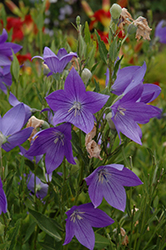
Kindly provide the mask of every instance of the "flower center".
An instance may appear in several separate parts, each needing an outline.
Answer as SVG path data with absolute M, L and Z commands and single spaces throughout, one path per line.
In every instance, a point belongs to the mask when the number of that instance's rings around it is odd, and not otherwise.
M 79 112 L 81 109 L 81 103 L 76 101 L 72 104 L 74 105 L 67 111 L 70 112 L 73 108 L 75 111 L 74 116 L 78 115 L 77 114 L 77 111 L 79 115 L 80 112 Z
M 103 169 L 99 171 L 98 174 L 98 181 L 102 183 L 103 183 L 103 180 L 106 180 L 106 183 L 108 181 L 107 176 L 107 175 L 110 173 L 106 172 L 107 171 Z
M 80 212 L 77 210 L 75 210 L 70 216 L 70 220 L 74 222 L 74 224 L 77 219 L 80 220 L 84 218 L 80 215 L 83 214 L 84 214 L 84 212 Z
M 7 141 L 6 138 L 2 133 L 1 131 L 0 133 L 0 147 L 1 147 L 3 143 Z
M 123 113 L 127 110 L 119 106 L 117 110 L 118 110 L 118 111 L 121 115 L 125 116 L 125 113 Z
M 64 134 L 60 132 L 55 132 L 55 135 L 56 137 L 54 141 L 55 144 L 60 140 L 63 146 L 64 144 Z

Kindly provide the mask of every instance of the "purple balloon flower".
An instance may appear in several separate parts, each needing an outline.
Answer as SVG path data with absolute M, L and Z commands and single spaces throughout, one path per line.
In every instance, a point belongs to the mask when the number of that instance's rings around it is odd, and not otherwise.
M 118 209 L 123 211 L 125 210 L 126 202 L 126 194 L 125 190 L 123 186 L 134 186 L 141 185 L 142 183 L 140 179 L 130 170 L 119 164 L 109 164 L 111 165 L 101 166 L 99 167 L 90 174 L 85 180 L 89 188 L 88 190 L 90 198 L 95 208 L 100 205 L 104 197 L 109 204 L 114 207 Z
M 45 47 L 44 49 L 44 53 L 43 57 L 39 56 L 35 56 L 31 59 L 37 58 L 41 58 L 40 59 L 44 60 L 44 62 L 48 67 L 51 71 L 52 72 L 47 75 L 50 75 L 52 73 L 61 73 L 69 62 L 70 62 L 73 57 L 77 57 L 77 53 L 71 52 L 68 54 L 66 50 L 63 48 L 59 49 L 59 50 L 56 56 L 48 47 Z
M 166 44 L 166 21 L 165 20 L 161 20 L 158 24 L 155 31 L 155 35 L 159 40 L 159 42 Z
M 0 34 L 0 66 L 6 66 L 11 65 L 12 57 L 12 49 L 14 53 L 17 53 L 22 47 L 22 46 L 10 42 L 6 42 L 6 41 L 8 37 L 8 35 L 5 29 L 4 28 L 1 36 Z
M 25 116 L 25 112 L 24 105 L 22 104 L 19 104 L 13 108 L 11 108 L 3 117 L 0 117 L 0 147 L 2 147 L 7 152 L 11 150 L 15 147 L 20 145 L 26 141 L 28 139 L 32 132 L 33 128 L 31 127 L 21 130 L 24 124 Z
M 0 67 L 0 88 L 6 95 L 7 93 L 7 86 L 11 86 L 12 82 L 12 76 L 10 72 L 10 66 L 6 66 L 2 67 L 4 68 Z
M 95 236 L 92 227 L 96 227 L 98 228 L 105 227 L 114 223 L 114 220 L 109 217 L 106 213 L 101 210 L 97 208 L 95 209 L 92 203 L 86 203 L 88 204 L 83 204 L 79 206 L 73 206 L 70 210 L 66 212 L 67 216 L 66 223 L 66 236 L 65 241 L 63 245 L 65 245 L 69 243 L 72 239 L 75 236 L 80 243 L 89 249 L 92 250 L 94 249 L 95 240 Z
M 45 98 L 47 102 L 53 111 L 56 111 L 53 120 L 54 125 L 64 122 L 69 122 L 79 128 L 86 133 L 89 133 L 93 129 L 94 123 L 94 118 L 93 114 L 97 112 L 104 106 L 107 101 L 109 97 L 108 95 L 101 94 L 94 92 L 86 91 L 85 86 L 81 78 L 77 72 L 73 67 L 65 80 L 64 90 L 58 90 L 52 93 Z
M 48 174 L 49 174 L 54 170 L 62 163 L 64 156 L 66 157 L 69 163 L 74 164 L 75 164 L 75 162 L 73 156 L 71 142 L 71 125 L 68 123 L 61 125 L 57 127 L 49 128 L 37 133 L 37 137 L 34 141 L 29 150 L 27 151 L 26 155 L 33 156 L 35 156 L 40 155 L 46 153 L 45 159 L 46 169 Z
M 47 183 L 43 183 L 36 175 L 36 195 L 37 197 L 42 199 L 47 195 L 48 189 L 48 185 Z M 30 170 L 30 174 L 28 175 L 27 184 L 28 189 L 31 190 L 34 194 L 35 192 L 35 185 L 34 180 L 35 176 Z M 45 175 L 46 179 L 46 181 L 51 181 L 52 179 L 52 172 L 49 176 L 49 178 L 47 174 Z
M 0 216 L 2 212 L 5 213 L 7 212 L 7 201 L 6 196 L 4 192 L 2 182 L 0 177 Z
M 139 85 L 132 89 L 120 99 L 114 103 L 111 107 L 112 111 L 112 120 L 114 123 L 120 139 L 121 140 L 120 136 L 120 132 L 126 136 L 127 137 L 139 144 L 142 145 L 141 141 L 142 133 L 140 128 L 137 123 L 143 124 L 149 122 L 150 118 L 159 116 L 161 112 L 159 108 L 149 105 L 143 102 L 138 102 L 141 97 L 143 90 L 143 85 Z

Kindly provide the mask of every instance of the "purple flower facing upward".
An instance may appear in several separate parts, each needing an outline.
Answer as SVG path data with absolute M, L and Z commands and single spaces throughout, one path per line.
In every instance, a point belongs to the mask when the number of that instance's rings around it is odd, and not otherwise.
M 0 177 L 0 216 L 2 212 L 5 213 L 7 212 L 7 201 L 6 196 L 3 190 L 3 187 L 2 182 Z
M 12 49 L 14 53 L 17 53 L 22 47 L 22 46 L 10 42 L 6 42 L 6 41 L 8 37 L 8 35 L 5 29 L 3 29 L 3 31 L 1 35 L 0 36 L 0 66 L 6 66 L 11 65 L 12 57 Z
M 123 211 L 125 210 L 126 202 L 126 194 L 125 190 L 123 186 L 134 186 L 141 185 L 142 183 L 140 179 L 130 170 L 119 164 L 109 164 L 111 165 L 101 166 L 99 167 L 90 174 L 85 180 L 89 188 L 88 190 L 90 198 L 95 208 L 100 205 L 104 197 L 109 204 L 114 207 L 118 209 Z
M 161 112 L 159 108 L 149 105 L 143 102 L 138 102 L 141 97 L 143 90 L 143 85 L 139 85 L 132 89 L 123 96 L 122 99 L 117 100 L 111 107 L 112 113 L 112 121 L 113 121 L 119 136 L 121 142 L 120 133 L 120 132 L 126 136 L 127 137 L 139 144 L 142 145 L 141 141 L 142 133 L 140 128 L 138 124 L 136 123 L 144 124 L 148 122 L 149 122 L 150 118 L 159 116 Z
M 2 67 L 4 68 L 0 67 L 0 88 L 6 95 L 7 93 L 7 86 L 11 86 L 12 82 L 12 76 L 10 72 L 10 66 L 6 66 Z
M 83 204 L 79 206 L 73 206 L 70 210 L 66 212 L 67 216 L 66 223 L 66 236 L 65 241 L 63 245 L 65 245 L 69 243 L 72 239 L 75 236 L 80 243 L 86 247 L 91 250 L 93 250 L 95 242 L 95 236 L 92 227 L 96 227 L 98 228 L 105 227 L 114 223 L 113 219 L 110 218 L 106 213 L 99 209 L 95 209 L 92 203 L 86 203 L 88 204 Z
M 155 31 L 155 35 L 159 40 L 159 42 L 166 44 L 166 21 L 165 20 L 161 20 L 158 24 Z
M 30 148 L 25 155 L 30 156 L 35 156 L 40 155 L 46 153 L 45 159 L 46 169 L 48 174 L 49 174 L 54 170 L 62 163 L 64 156 L 66 157 L 69 163 L 74 164 L 75 164 L 75 162 L 73 156 L 71 142 L 71 124 L 67 123 L 56 127 L 46 129 L 42 131 L 37 133 L 37 137 L 34 141 Z
M 18 105 L 13 108 L 12 108 L 2 117 L 0 117 L 0 147 L 2 147 L 7 152 L 11 150 L 15 147 L 20 145 L 26 141 L 29 137 L 31 135 L 33 128 L 31 127 L 21 130 L 24 124 L 25 116 L 25 112 L 24 105 L 22 104 L 18 104 Z
M 42 199 L 47 195 L 48 189 L 48 184 L 44 183 L 36 176 L 36 195 L 37 197 Z M 35 192 L 35 184 L 34 180 L 35 176 L 31 171 L 29 175 L 28 174 L 27 185 L 28 189 L 31 190 L 34 194 Z M 45 175 L 46 179 L 46 181 L 51 181 L 52 179 L 52 172 L 49 176 L 49 178 L 47 174 Z
M 97 112 L 104 106 L 107 101 L 109 97 L 108 95 L 101 94 L 94 92 L 86 91 L 85 86 L 81 78 L 77 72 L 73 67 L 65 80 L 64 90 L 58 90 L 52 93 L 45 98 L 47 102 L 53 111 L 56 111 L 53 120 L 54 125 L 64 122 L 69 122 L 71 123 L 86 133 L 89 133 L 93 129 L 94 123 L 94 118 L 93 114 Z
M 59 50 L 56 56 L 48 47 L 45 47 L 44 49 L 44 53 L 43 57 L 39 56 L 35 56 L 31 59 L 38 58 L 39 58 L 45 61 L 43 62 L 47 65 L 51 72 L 47 75 L 50 75 L 52 73 L 61 73 L 69 62 L 70 62 L 73 57 L 77 57 L 77 53 L 71 52 L 68 54 L 66 50 L 63 48 L 59 49 Z

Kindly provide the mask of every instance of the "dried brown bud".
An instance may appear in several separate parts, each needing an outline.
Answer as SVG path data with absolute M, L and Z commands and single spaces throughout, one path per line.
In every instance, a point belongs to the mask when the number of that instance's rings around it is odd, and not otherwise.
M 144 40 L 151 40 L 150 37 L 150 33 L 152 29 L 148 26 L 148 22 L 147 22 L 146 18 L 145 18 L 141 16 L 139 16 L 135 21 L 134 19 L 133 24 L 137 26 L 136 36 L 137 42 L 141 37 L 142 36 Z
M 34 128 L 28 140 L 31 141 L 33 136 L 37 133 L 37 128 L 39 128 L 43 125 L 44 121 L 44 120 L 37 119 L 35 116 L 33 116 L 28 120 L 27 127 L 26 125 L 27 129 L 29 127 L 33 127 Z

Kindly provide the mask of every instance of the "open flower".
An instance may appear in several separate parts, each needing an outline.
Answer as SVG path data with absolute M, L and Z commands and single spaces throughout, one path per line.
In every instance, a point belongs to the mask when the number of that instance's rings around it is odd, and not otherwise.
M 107 101 L 109 97 L 108 95 L 101 94 L 94 92 L 86 91 L 85 86 L 81 78 L 77 72 L 73 67 L 65 80 L 64 90 L 58 90 L 52 93 L 46 97 L 46 100 L 52 110 L 56 112 L 54 116 L 53 121 L 54 125 L 64 122 L 69 122 L 79 128 L 86 133 L 88 133 L 93 129 L 94 123 L 94 118 L 93 114 L 97 112 L 104 106 Z
M 6 196 L 4 192 L 2 182 L 0 177 L 0 216 L 2 212 L 5 213 L 7 212 L 7 201 Z
M 25 156 L 35 156 L 40 155 L 46 153 L 45 159 L 46 169 L 48 174 L 49 174 L 54 170 L 62 163 L 64 156 L 66 157 L 69 163 L 74 164 L 75 164 L 75 162 L 73 156 L 71 142 L 71 125 L 68 123 L 55 127 L 46 129 L 42 131 L 37 133 L 37 137 L 34 141 L 30 148 L 27 152 Z
M 48 47 L 45 47 L 44 49 L 44 53 L 43 57 L 39 56 L 35 56 L 31 59 L 38 58 L 39 58 L 45 61 L 43 62 L 47 65 L 51 72 L 50 71 L 49 75 L 53 73 L 61 73 L 69 62 L 70 62 L 73 57 L 77 57 L 77 53 L 71 52 L 68 54 L 66 50 L 63 48 L 59 49 L 59 50 L 56 56 Z
M 66 212 L 67 216 L 66 223 L 66 236 L 65 240 L 64 245 L 68 244 L 72 239 L 75 236 L 80 243 L 89 249 L 92 250 L 94 249 L 95 240 L 95 236 L 92 227 L 96 227 L 98 228 L 105 227 L 114 223 L 113 219 L 110 218 L 106 213 L 99 209 L 95 209 L 91 202 L 86 204 L 83 204 L 79 206 L 73 206 L 70 210 Z
M 158 24 L 155 31 L 155 35 L 159 40 L 159 42 L 166 44 L 166 21 L 165 20 L 161 20 Z
M 12 57 L 12 49 L 14 53 L 17 53 L 22 47 L 22 46 L 10 42 L 6 42 L 6 41 L 8 37 L 8 35 L 5 29 L 4 28 L 1 36 L 0 34 L 0 66 L 6 66 L 11 65 Z
M 140 128 L 137 123 L 144 124 L 148 122 L 149 122 L 150 118 L 159 116 L 161 114 L 161 110 L 158 108 L 139 101 L 143 92 L 143 85 L 139 84 L 139 85 L 132 89 L 123 96 L 122 99 L 117 100 L 111 107 L 112 111 L 112 118 L 111 118 L 115 125 L 117 131 L 120 139 L 120 132 L 126 136 L 127 137 L 139 144 L 142 145 L 141 141 L 142 133 Z
M 20 145 L 26 141 L 29 137 L 32 132 L 33 128 L 31 127 L 21 130 L 24 124 L 25 116 L 25 112 L 24 105 L 22 104 L 18 104 L 18 105 L 13 108 L 12 108 L 2 117 L 0 117 L 0 147 L 2 147 L 7 152 L 11 150 L 15 147 Z
M 125 190 L 123 186 L 136 186 L 142 184 L 141 180 L 130 170 L 119 164 L 109 164 L 111 165 L 101 166 L 99 167 L 90 174 L 85 180 L 89 188 L 88 190 L 90 198 L 95 208 L 100 205 L 104 197 L 109 204 L 114 207 L 118 209 L 123 211 L 125 210 L 126 202 L 126 195 Z

